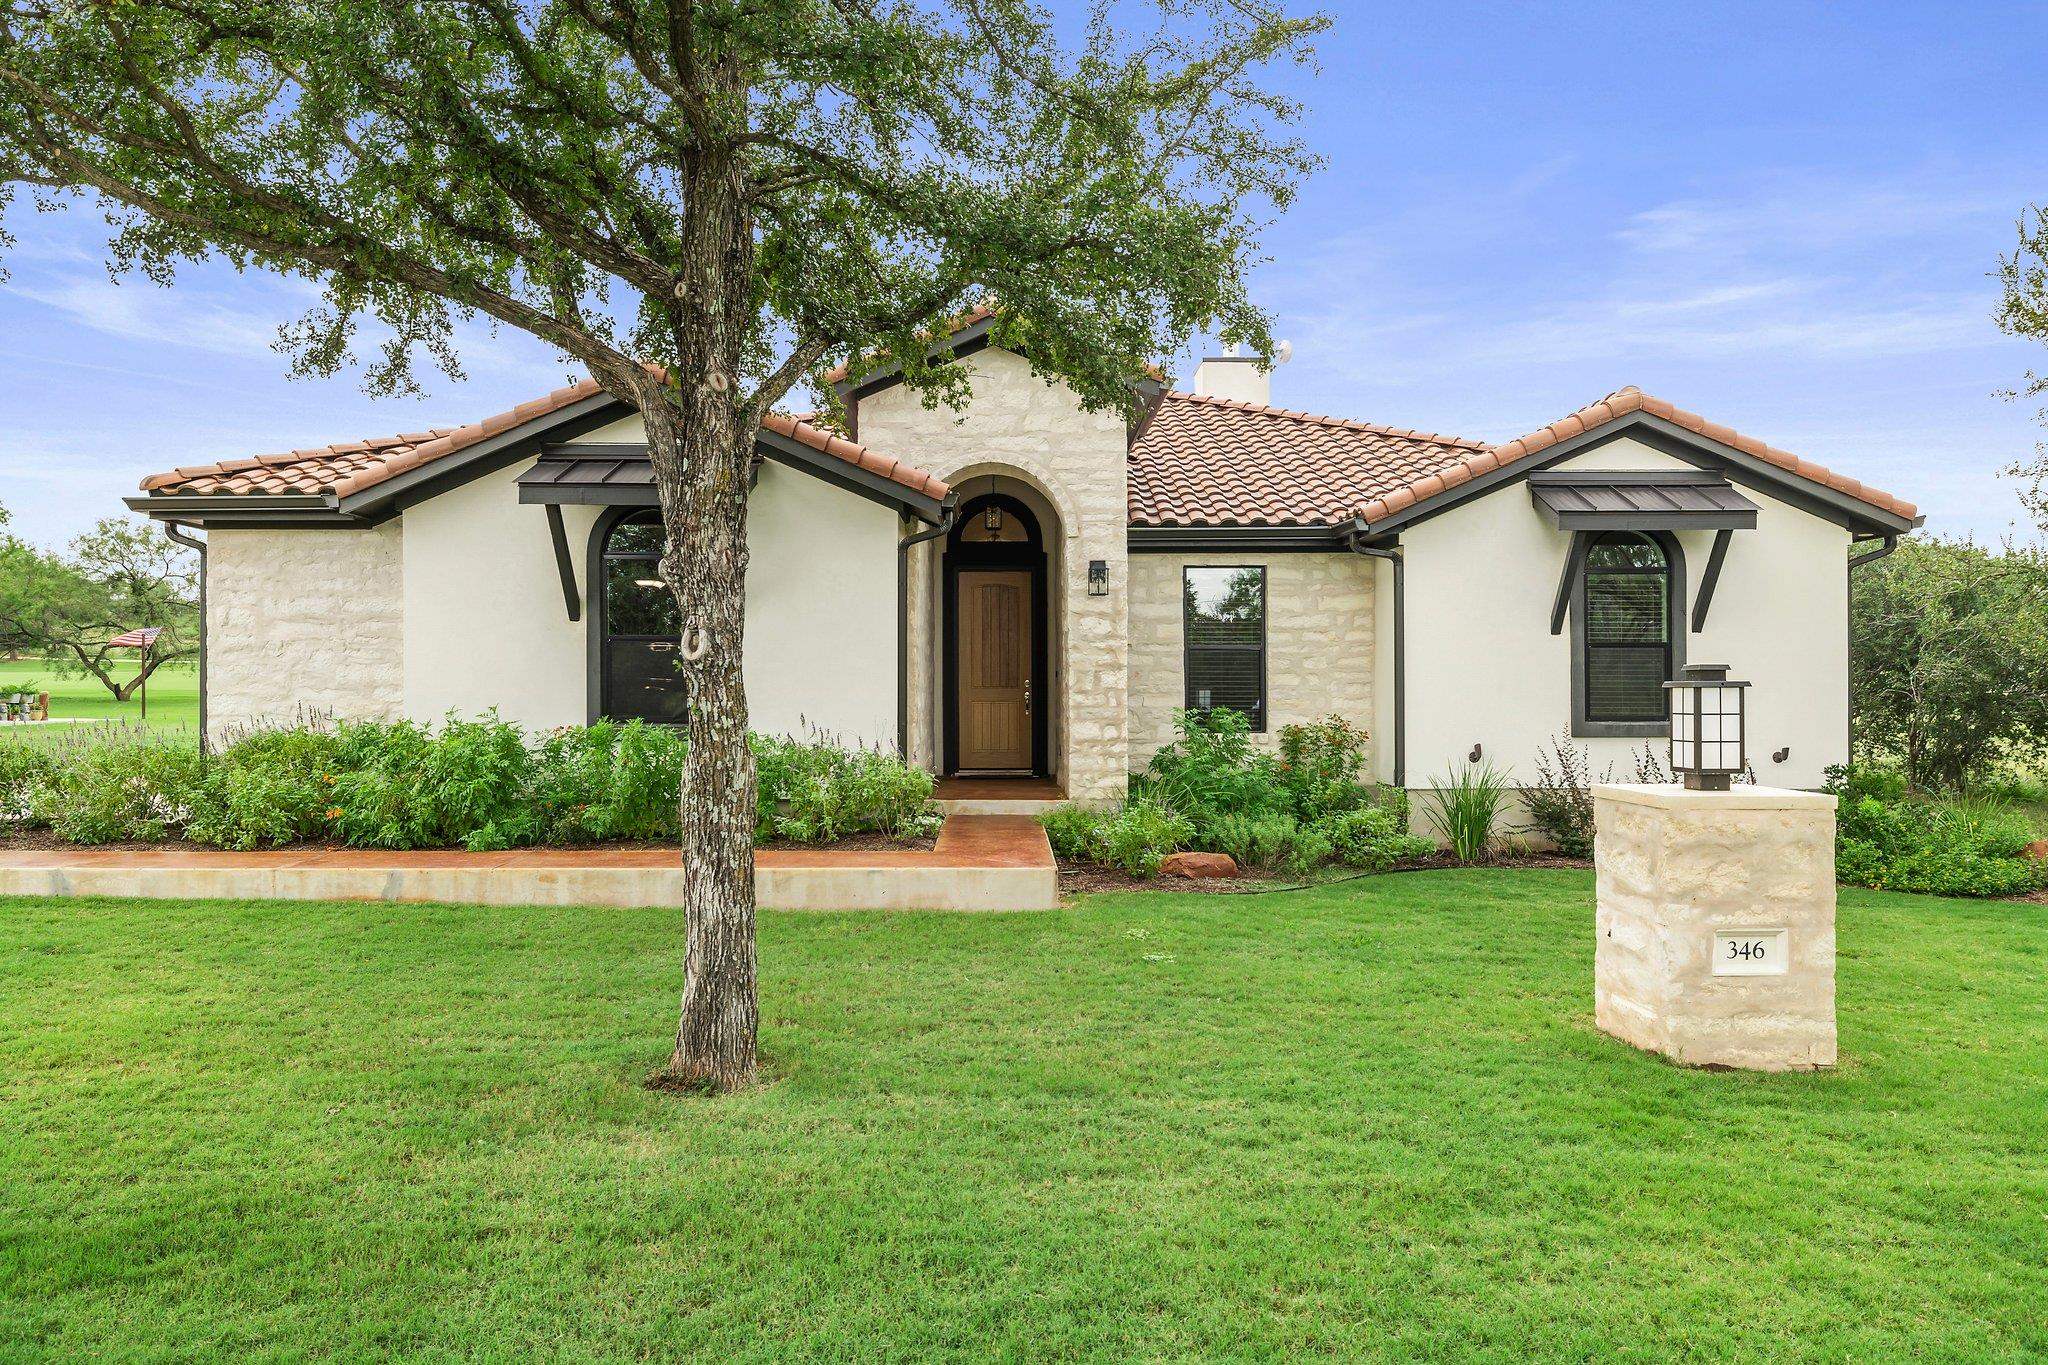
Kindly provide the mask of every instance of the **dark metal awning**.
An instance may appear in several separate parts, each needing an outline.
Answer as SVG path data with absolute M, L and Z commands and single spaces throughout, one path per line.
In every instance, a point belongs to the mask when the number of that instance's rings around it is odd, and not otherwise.
M 557 505 L 654 506 L 658 502 L 651 465 L 643 445 L 584 445 L 546 450 L 533 466 L 517 478 L 521 503 Z
M 1714 472 L 1700 471 L 1542 471 L 1529 476 L 1532 500 L 1561 530 L 1704 530 L 1754 529 L 1759 508 Z

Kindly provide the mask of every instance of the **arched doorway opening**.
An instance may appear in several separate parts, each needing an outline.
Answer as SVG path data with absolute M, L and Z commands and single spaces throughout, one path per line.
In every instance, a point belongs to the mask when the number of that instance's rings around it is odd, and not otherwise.
M 678 604 L 658 572 L 665 541 L 659 508 L 616 509 L 600 519 L 595 528 L 590 579 L 595 603 L 590 632 L 592 647 L 592 719 L 639 720 L 665 724 L 683 724 L 687 718 L 686 685 L 677 663 L 681 631 Z
M 965 500 L 947 540 L 944 575 L 943 706 L 943 772 L 968 776 L 1045 776 L 1049 771 L 1048 579 L 1046 545 L 1038 518 L 1021 498 L 994 491 Z

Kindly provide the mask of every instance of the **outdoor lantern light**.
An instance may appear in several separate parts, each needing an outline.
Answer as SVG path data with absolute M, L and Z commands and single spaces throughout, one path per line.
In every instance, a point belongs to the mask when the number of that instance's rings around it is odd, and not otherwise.
M 1745 691 L 1749 683 L 1727 679 L 1728 665 L 1700 663 L 1685 666 L 1682 679 L 1664 683 L 1670 700 L 1670 760 L 1674 774 L 1681 775 L 1688 790 L 1729 791 L 1732 776 L 1746 768 Z
M 1088 572 L 1088 595 L 1095 597 L 1107 596 L 1108 591 L 1108 573 L 1106 560 L 1096 559 L 1089 561 Z
M 1003 513 L 999 505 L 992 503 L 985 507 L 983 518 L 983 525 L 985 532 L 992 536 L 1000 532 L 1003 526 Z

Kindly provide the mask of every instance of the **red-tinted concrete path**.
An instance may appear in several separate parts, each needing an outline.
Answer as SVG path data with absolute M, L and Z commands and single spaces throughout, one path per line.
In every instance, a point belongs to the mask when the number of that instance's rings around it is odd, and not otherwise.
M 358 849 L 243 852 L 198 849 L 102 850 L 96 849 L 0 850 L 0 894 L 256 899 L 358 899 L 471 901 L 496 904 L 674 904 L 680 901 L 682 872 L 677 849 L 524 849 L 494 852 L 454 850 L 383 851 Z M 757 897 L 768 908 L 837 909 L 1044 909 L 1057 904 L 1057 870 L 1042 828 L 1028 816 L 949 816 L 932 850 L 763 850 L 756 854 Z

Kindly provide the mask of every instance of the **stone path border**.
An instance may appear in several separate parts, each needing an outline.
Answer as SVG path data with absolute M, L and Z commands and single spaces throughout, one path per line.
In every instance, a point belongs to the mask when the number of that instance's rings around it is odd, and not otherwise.
M 70 849 L 0 851 L 0 895 L 40 897 L 84 896 L 183 899 L 371 900 L 520 905 L 679 906 L 684 877 L 674 850 L 514 850 L 502 852 L 337 850 L 242 853 L 181 848 L 137 851 Z M 923 910 L 986 911 L 1055 909 L 1058 904 L 1057 869 L 1042 827 L 1025 816 L 950 815 L 931 851 L 764 850 L 756 855 L 757 902 L 762 908 L 801 910 Z

